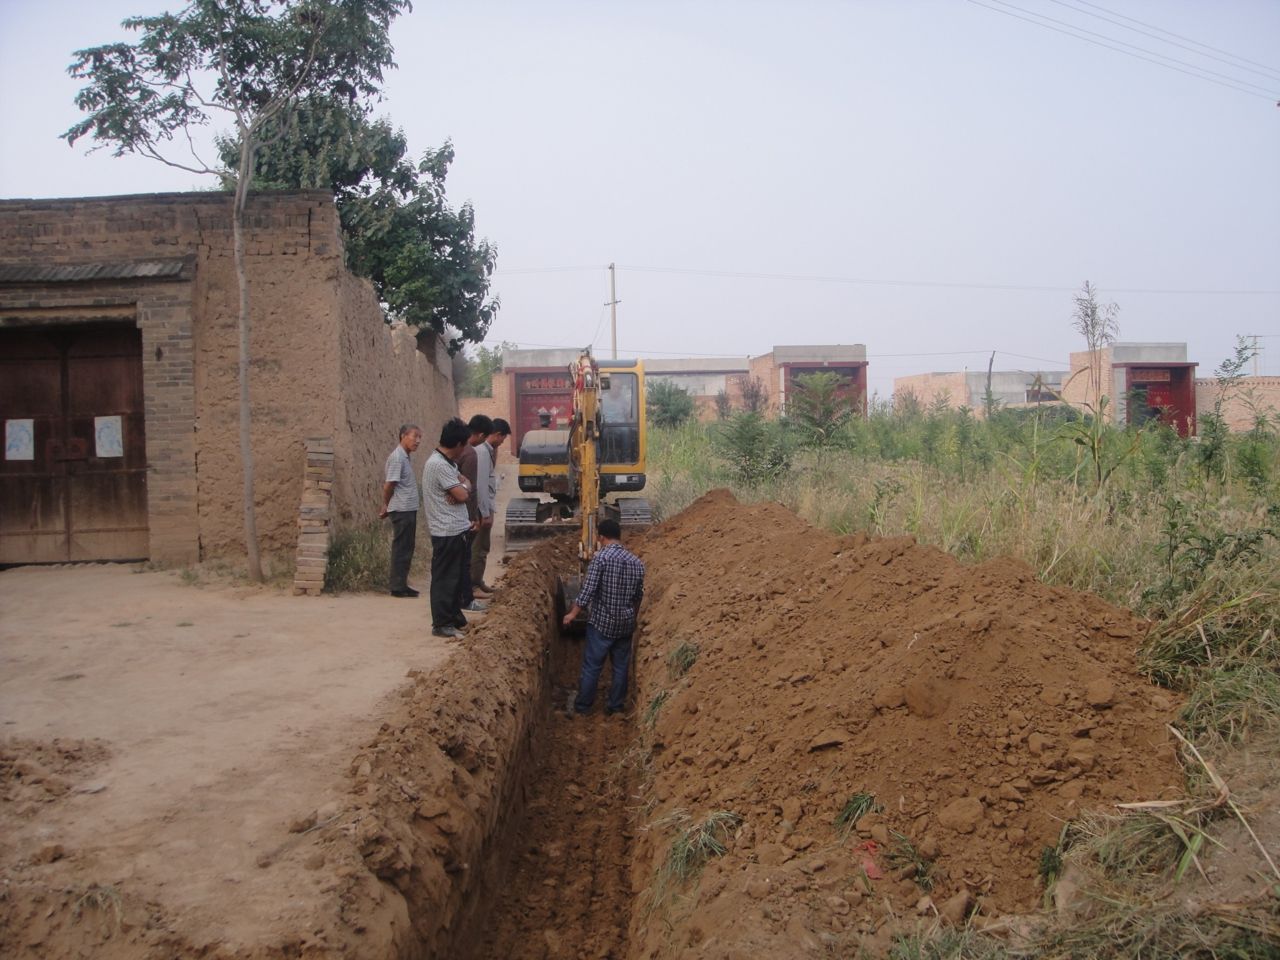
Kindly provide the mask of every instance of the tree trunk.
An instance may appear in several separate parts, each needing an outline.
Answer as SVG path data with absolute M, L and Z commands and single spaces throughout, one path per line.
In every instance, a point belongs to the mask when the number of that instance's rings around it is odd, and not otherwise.
M 234 261 L 239 293 L 238 331 L 239 335 L 239 435 L 243 474 L 243 504 L 245 539 L 249 577 L 255 581 L 263 581 L 263 575 L 256 527 L 254 467 L 251 439 L 251 412 L 249 382 L 250 370 L 250 330 L 249 293 L 245 257 L 244 224 L 248 188 L 253 172 L 252 132 L 241 127 L 241 152 L 233 212 L 233 233 Z

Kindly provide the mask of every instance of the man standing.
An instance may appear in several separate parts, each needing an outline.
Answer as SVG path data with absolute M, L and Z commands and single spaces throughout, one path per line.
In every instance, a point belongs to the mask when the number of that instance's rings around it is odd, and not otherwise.
M 492 429 L 485 442 L 477 447 L 477 492 L 480 523 L 472 546 L 471 579 L 474 588 L 492 594 L 492 589 L 483 579 L 491 544 L 491 537 L 494 520 L 497 488 L 497 451 L 511 433 L 510 425 L 505 419 L 495 418 L 492 423 Z
M 574 713 L 581 715 L 589 712 L 595 700 L 599 677 L 606 657 L 611 661 L 612 678 L 605 709 L 606 716 L 622 711 L 626 698 L 632 634 L 635 628 L 638 609 L 642 600 L 645 569 L 643 563 L 622 545 L 620 525 L 615 519 L 604 519 L 598 525 L 598 549 L 591 562 L 577 599 L 562 621 L 567 629 L 582 609 L 587 607 L 589 614 L 578 692 L 573 707 Z
M 387 459 L 384 473 L 383 502 L 379 517 L 391 519 L 393 531 L 391 550 L 389 589 L 392 597 L 409 598 L 419 596 L 419 592 L 408 586 L 407 578 L 415 547 L 419 498 L 417 484 L 410 457 L 418 448 L 423 433 L 414 423 L 400 426 L 399 442 Z
M 462 585 L 463 609 L 472 612 L 483 612 L 487 606 L 478 600 L 471 578 L 471 563 L 472 549 L 479 526 L 479 518 L 477 486 L 478 460 L 476 448 L 484 443 L 492 427 L 492 419 L 482 414 L 475 414 L 467 425 L 470 432 L 468 441 L 457 461 L 458 470 L 470 485 L 470 495 L 466 505 L 471 527 L 468 538 Z M 482 599 L 489 599 L 490 593 L 481 591 Z
M 432 544 L 432 562 L 430 592 L 433 636 L 459 638 L 467 622 L 462 612 L 462 580 L 466 556 L 467 538 L 471 525 L 466 506 L 470 491 L 468 484 L 457 469 L 456 461 L 466 446 L 470 432 L 466 424 L 457 417 L 445 423 L 441 432 L 439 444 L 428 459 L 423 472 L 423 497 Z

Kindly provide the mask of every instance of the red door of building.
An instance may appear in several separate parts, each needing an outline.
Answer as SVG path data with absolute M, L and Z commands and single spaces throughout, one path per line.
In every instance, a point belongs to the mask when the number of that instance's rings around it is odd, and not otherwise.
M 1176 424 L 1176 412 L 1174 408 L 1173 390 L 1170 384 L 1149 384 L 1146 388 L 1146 401 L 1149 408 L 1157 412 L 1160 422 L 1165 424 L 1172 425 Z
M 145 427 L 140 331 L 128 324 L 0 329 L 0 418 L 4 426 L 4 456 L 0 463 L 0 563 L 29 563 L 98 560 L 146 559 L 148 552 Z

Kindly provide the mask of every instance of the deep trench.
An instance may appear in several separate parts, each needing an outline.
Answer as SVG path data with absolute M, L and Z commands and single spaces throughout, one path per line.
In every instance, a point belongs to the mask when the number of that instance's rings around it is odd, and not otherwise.
M 553 620 L 547 624 L 548 646 L 538 709 L 527 735 L 527 761 L 518 765 L 520 780 L 511 794 L 513 800 L 490 840 L 484 872 L 488 879 L 460 925 L 448 956 L 464 960 L 547 960 L 578 957 L 619 960 L 625 956 L 632 901 L 630 867 L 633 833 L 628 810 L 632 777 L 623 758 L 634 737 L 634 708 L 611 718 L 603 715 L 603 694 L 607 690 L 612 667 L 605 665 L 594 710 L 587 716 L 570 716 L 567 707 L 576 690 L 583 640 L 562 635 Z

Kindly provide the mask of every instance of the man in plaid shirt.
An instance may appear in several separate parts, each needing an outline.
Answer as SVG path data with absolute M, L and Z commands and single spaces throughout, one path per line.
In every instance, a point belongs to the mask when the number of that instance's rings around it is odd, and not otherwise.
M 606 716 L 622 711 L 626 697 L 632 635 L 635 629 L 637 612 L 642 599 L 645 570 L 643 563 L 622 545 L 620 524 L 614 519 L 604 519 L 599 524 L 598 535 L 601 545 L 590 564 L 577 599 L 562 622 L 567 629 L 584 607 L 589 611 L 587 631 L 578 691 L 573 710 L 578 714 L 587 714 L 594 703 L 600 674 L 607 657 L 611 663 L 612 678 L 605 709 Z

